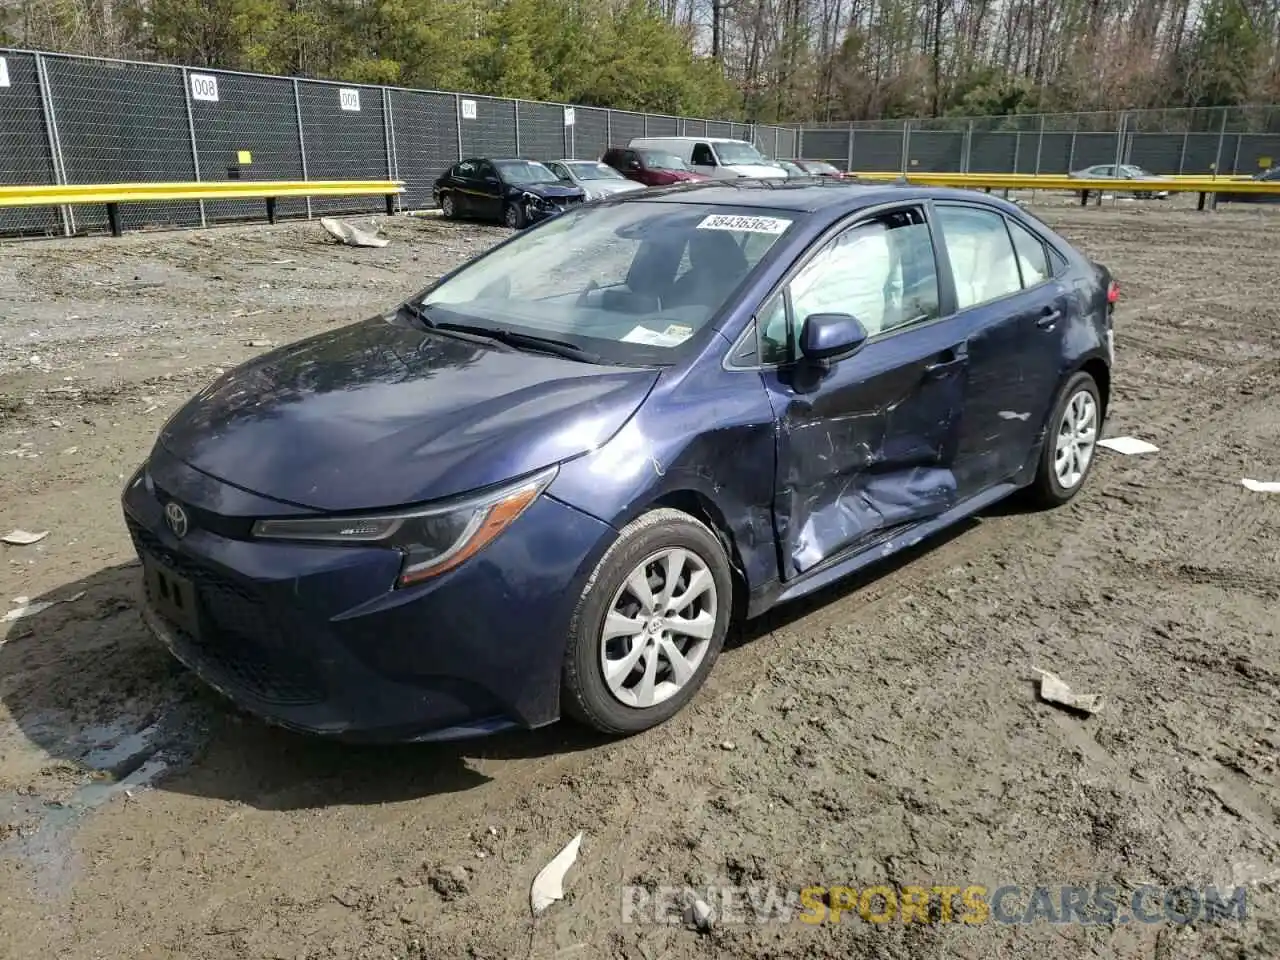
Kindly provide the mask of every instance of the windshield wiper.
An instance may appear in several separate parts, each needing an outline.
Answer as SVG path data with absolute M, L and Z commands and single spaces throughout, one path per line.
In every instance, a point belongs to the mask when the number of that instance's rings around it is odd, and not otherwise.
M 514 332 L 504 328 L 432 319 L 429 306 L 420 303 L 406 302 L 402 308 L 429 329 L 495 341 L 508 347 L 542 352 L 574 360 L 598 364 L 608 364 L 605 359 L 570 342 L 542 336 Z

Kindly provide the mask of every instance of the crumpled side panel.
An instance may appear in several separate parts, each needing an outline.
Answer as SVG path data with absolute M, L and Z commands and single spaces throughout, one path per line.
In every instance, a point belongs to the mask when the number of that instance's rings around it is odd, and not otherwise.
M 954 458 L 964 378 L 959 372 L 922 383 L 914 381 L 890 403 L 851 414 L 823 418 L 820 410 L 793 407 L 791 413 L 810 418 L 798 423 L 789 418 L 783 421 L 781 443 L 784 468 L 782 489 L 777 500 L 780 530 L 794 573 L 801 573 L 878 532 L 943 513 L 957 502 L 957 482 L 950 466 Z

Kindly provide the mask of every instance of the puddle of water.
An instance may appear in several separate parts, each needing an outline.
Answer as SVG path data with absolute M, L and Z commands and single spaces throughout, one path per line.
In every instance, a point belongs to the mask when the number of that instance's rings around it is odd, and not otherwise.
M 207 719 L 195 702 L 174 700 L 145 716 L 122 716 L 104 724 L 76 727 L 69 715 L 49 713 L 24 719 L 21 726 L 40 743 L 63 742 L 58 758 L 78 763 L 84 780 L 63 800 L 13 793 L 0 793 L 0 820 L 29 825 L 34 821 L 35 827 L 0 843 L 0 855 L 17 857 L 33 870 L 36 892 L 54 898 L 68 894 L 79 871 L 78 856 L 74 848 L 74 835 L 84 818 L 107 803 L 151 786 L 162 775 L 189 762 L 204 742 L 207 732 Z

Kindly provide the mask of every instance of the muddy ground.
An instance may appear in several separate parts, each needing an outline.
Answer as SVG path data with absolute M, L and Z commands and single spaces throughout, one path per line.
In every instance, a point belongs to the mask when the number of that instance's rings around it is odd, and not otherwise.
M 1065 510 L 1033 515 L 1003 507 L 901 561 L 744 627 L 697 702 L 665 727 L 623 742 L 605 742 L 569 725 L 455 745 L 358 750 L 286 734 L 239 716 L 173 664 L 143 628 L 134 603 L 136 571 L 117 505 L 119 486 L 174 406 L 220 371 L 275 343 L 371 315 L 505 234 L 497 229 L 409 219 L 390 223 L 385 250 L 331 246 L 314 223 L 0 245 L 0 527 L 50 532 L 38 545 L 0 548 L 0 617 L 22 597 L 62 603 L 0 626 L 0 924 L 4 957 L 376 958 L 813 958 L 1272 957 L 1280 955 L 1280 699 L 1280 496 L 1246 491 L 1240 479 L 1280 480 L 1280 210 L 1224 210 L 1213 215 L 1143 203 L 1099 208 L 1046 207 L 1042 214 L 1121 279 L 1113 433 L 1149 438 L 1161 451 L 1137 458 L 1104 453 L 1087 491 Z M 705 931 L 623 920 L 624 887 L 718 883 L 755 887 L 1112 884 L 1123 893 L 1142 884 L 1247 887 L 1245 922 L 1075 925 L 758 923 L 744 910 Z M 538 869 L 580 830 L 586 835 L 563 902 L 532 922 L 528 887 Z M 1106 698 L 1100 714 L 1082 718 L 1038 701 L 1032 667 Z

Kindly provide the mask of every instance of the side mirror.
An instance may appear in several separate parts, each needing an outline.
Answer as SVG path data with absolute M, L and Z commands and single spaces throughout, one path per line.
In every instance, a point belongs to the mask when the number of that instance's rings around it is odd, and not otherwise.
M 633 170 L 641 170 L 641 165 L 639 161 L 635 159 L 628 161 L 627 165 L 628 169 Z
M 800 346 L 804 359 L 824 369 L 829 369 L 834 363 L 854 355 L 867 340 L 867 332 L 853 315 L 837 313 L 819 313 L 806 316 L 800 334 Z

